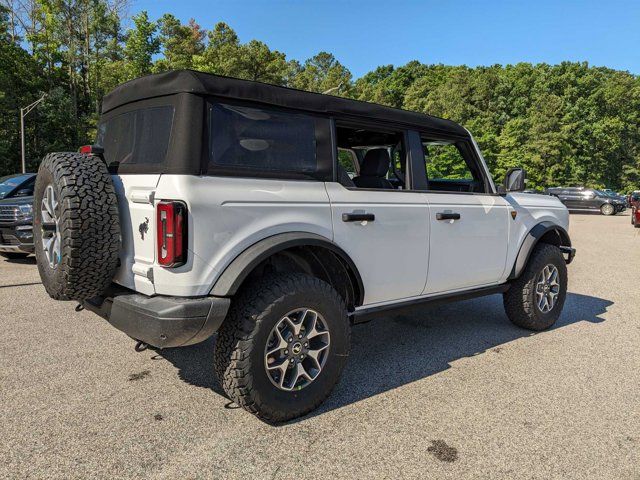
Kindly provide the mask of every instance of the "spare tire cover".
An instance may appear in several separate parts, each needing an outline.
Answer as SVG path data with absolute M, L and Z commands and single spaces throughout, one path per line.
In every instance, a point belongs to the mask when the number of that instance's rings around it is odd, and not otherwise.
M 53 153 L 46 156 L 39 167 L 34 194 L 34 244 L 37 263 L 42 282 L 48 294 L 54 299 L 82 301 L 102 294 L 110 284 L 117 267 L 121 241 L 117 198 L 109 172 L 103 160 L 96 156 L 74 153 Z

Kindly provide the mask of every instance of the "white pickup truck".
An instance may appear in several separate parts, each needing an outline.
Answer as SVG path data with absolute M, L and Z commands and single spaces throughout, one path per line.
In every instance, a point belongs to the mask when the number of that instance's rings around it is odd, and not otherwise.
M 568 210 L 553 196 L 524 194 L 525 173 L 521 168 L 508 171 L 504 185 L 496 187 L 471 133 L 452 121 L 378 105 L 191 71 L 179 71 L 144 77 L 124 84 L 105 97 L 96 142 L 77 153 L 51 153 L 42 161 L 36 181 L 34 240 L 40 275 L 52 299 L 77 301 L 146 347 L 165 348 L 195 344 L 217 333 L 214 370 L 230 399 L 268 422 L 282 422 L 310 412 L 327 397 L 338 380 L 350 351 L 350 325 L 412 307 L 502 293 L 507 316 L 518 326 L 540 331 L 553 325 L 562 311 L 567 289 L 567 265 L 575 254 L 568 235 Z

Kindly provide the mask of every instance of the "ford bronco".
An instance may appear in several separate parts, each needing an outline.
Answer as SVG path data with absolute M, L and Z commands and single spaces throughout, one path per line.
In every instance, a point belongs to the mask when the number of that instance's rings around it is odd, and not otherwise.
M 192 345 L 217 334 L 213 370 L 231 400 L 268 422 L 281 422 L 306 414 L 321 404 L 336 384 L 349 354 L 351 324 L 423 305 L 501 293 L 508 318 L 520 327 L 541 331 L 553 325 L 562 311 L 567 289 L 567 266 L 575 254 L 568 235 L 569 212 L 556 197 L 524 194 L 525 171 L 510 169 L 503 185 L 496 187 L 471 133 L 453 121 L 368 103 L 191 71 L 178 71 L 148 76 L 125 83 L 104 98 L 96 142 L 77 153 L 50 153 L 41 163 L 36 181 L 34 234 L 38 267 L 44 285 L 52 299 L 77 301 L 146 347 L 165 348 Z

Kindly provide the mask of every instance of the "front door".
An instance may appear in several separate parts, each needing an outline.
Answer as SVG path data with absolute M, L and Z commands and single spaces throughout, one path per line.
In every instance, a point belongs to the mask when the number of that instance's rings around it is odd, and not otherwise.
M 430 253 L 427 284 L 424 293 L 428 294 L 452 291 L 495 284 L 502 278 L 505 269 L 509 231 L 510 207 L 503 197 L 491 195 L 476 195 L 449 193 L 425 193 L 429 205 L 429 215 L 431 227 L 430 242 Z
M 463 290 L 495 284 L 502 280 L 505 271 L 511 216 L 509 203 L 502 197 L 495 194 L 494 189 L 474 144 L 467 139 L 445 138 L 425 134 L 420 137 L 424 159 L 422 174 L 426 176 L 426 181 L 416 181 L 416 185 L 422 184 L 425 191 L 424 195 L 429 205 L 430 238 L 429 247 L 428 277 L 423 294 L 433 294 Z

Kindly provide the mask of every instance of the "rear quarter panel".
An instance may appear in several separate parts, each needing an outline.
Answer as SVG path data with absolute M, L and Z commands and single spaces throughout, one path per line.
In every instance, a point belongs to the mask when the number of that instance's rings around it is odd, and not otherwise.
M 246 178 L 179 175 L 161 175 L 155 194 L 155 201 L 168 200 L 182 200 L 188 205 L 189 215 L 188 247 L 190 251 L 188 264 L 178 268 L 166 269 L 158 266 L 154 268 L 155 293 L 178 296 L 194 296 L 207 295 L 218 277 L 237 255 L 258 241 L 276 234 L 288 232 L 305 232 L 317 234 L 331 241 L 333 237 L 329 200 L 323 182 L 292 180 L 252 179 Z

